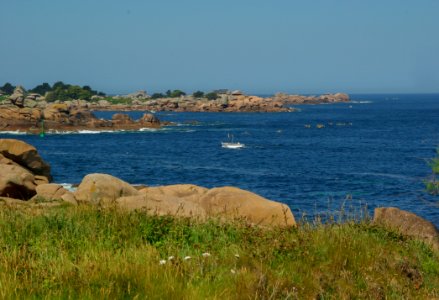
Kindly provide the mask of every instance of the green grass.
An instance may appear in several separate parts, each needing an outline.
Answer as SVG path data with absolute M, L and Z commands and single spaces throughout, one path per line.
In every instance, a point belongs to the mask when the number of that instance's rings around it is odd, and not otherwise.
M 352 223 L 321 225 L 302 224 L 296 229 L 264 229 L 239 223 L 223 224 L 215 221 L 200 223 L 194 220 L 147 216 L 141 213 L 129 213 L 109 209 L 103 210 L 87 207 L 59 207 L 40 211 L 0 207 L 0 298 L 45 298 L 118 299 L 122 298 L 187 299 L 382 299 L 431 299 L 439 296 L 439 255 L 422 243 L 366 223 Z M 206 252 L 211 256 L 203 257 Z
M 105 100 L 106 100 L 112 104 L 120 104 L 131 105 L 133 101 L 133 99 L 129 98 L 121 98 L 105 97 L 104 101 Z
M 0 102 L 1 102 L 5 100 L 10 96 L 8 95 L 0 95 Z

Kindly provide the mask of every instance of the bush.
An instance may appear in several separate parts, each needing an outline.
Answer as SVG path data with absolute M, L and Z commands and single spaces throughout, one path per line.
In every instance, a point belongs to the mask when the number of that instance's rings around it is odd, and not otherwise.
M 218 99 L 218 94 L 214 92 L 211 92 L 205 95 L 205 97 L 209 100 L 214 100 Z
M 432 170 L 432 179 L 426 182 L 426 188 L 429 193 L 435 195 L 439 195 L 439 182 L 436 178 L 439 173 L 439 149 L 438 147 L 436 151 L 438 156 L 437 157 L 430 160 L 429 164 Z
M 186 95 L 186 93 L 180 90 L 173 90 L 171 94 L 170 95 L 171 98 L 176 98 Z
M 198 98 L 202 98 L 204 96 L 204 92 L 200 91 L 197 91 L 193 93 L 193 97 Z
M 15 86 L 13 86 L 13 85 L 9 83 L 5 83 L 1 88 L 0 86 L 0 91 L 1 89 L 4 93 L 9 95 L 12 94 L 15 88 Z
M 164 97 L 166 96 L 161 93 L 153 93 L 151 97 L 151 99 L 155 99 L 166 98 Z
M 44 83 L 39 85 L 38 85 L 34 88 L 30 90 L 30 92 L 35 93 L 37 93 L 41 95 L 45 95 L 48 92 L 52 90 L 52 88 L 49 83 Z

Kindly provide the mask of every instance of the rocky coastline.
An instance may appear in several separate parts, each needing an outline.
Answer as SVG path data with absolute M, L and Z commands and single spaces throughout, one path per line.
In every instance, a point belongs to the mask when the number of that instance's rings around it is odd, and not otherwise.
M 95 111 L 163 111 L 186 112 L 291 112 L 297 110 L 290 105 L 321 104 L 327 104 L 351 101 L 349 95 L 343 93 L 327 94 L 316 96 L 292 95 L 278 93 L 271 97 L 263 97 L 251 95 L 247 95 L 240 91 L 218 91 L 212 100 L 205 96 L 197 97 L 193 95 L 187 95 L 183 94 L 178 97 L 170 97 L 155 98 L 147 94 L 146 91 L 140 91 L 123 96 L 116 96 L 108 97 L 93 95 L 89 101 L 83 100 L 56 101 L 46 102 L 45 96 L 35 93 L 28 93 L 22 86 L 17 86 L 12 94 L 4 99 L 0 104 L 0 108 L 11 106 L 23 108 L 40 108 L 42 109 L 54 104 L 64 104 L 70 107 L 73 106 L 81 109 Z
M 243 221 L 253 226 L 274 227 L 293 227 L 298 226 L 293 214 L 287 205 L 267 199 L 253 193 L 233 187 L 222 187 L 209 189 L 191 184 L 181 184 L 155 187 L 141 186 L 133 186 L 122 180 L 107 174 L 90 174 L 85 176 L 75 191 L 69 191 L 61 185 L 52 182 L 51 169 L 49 164 L 42 159 L 37 150 L 32 146 L 22 141 L 13 139 L 0 139 L 0 209 L 9 208 L 48 209 L 55 206 L 64 205 L 85 205 L 98 207 L 142 212 L 148 215 L 161 216 L 171 216 L 179 218 L 194 218 L 201 221 L 205 221 L 214 218 L 225 222 L 238 220 Z M 439 231 L 432 223 L 410 212 L 391 207 L 375 208 L 374 217 L 372 221 L 375 226 L 381 226 L 427 243 L 439 252 Z
M 23 132 L 35 134 L 42 134 L 54 132 L 79 131 L 83 130 L 100 131 L 138 130 L 144 128 L 158 128 L 163 125 L 158 118 L 152 114 L 146 113 L 138 120 L 134 120 L 125 114 L 114 114 L 111 120 L 98 119 L 87 106 L 84 100 L 67 101 L 60 103 L 48 103 L 39 95 L 33 94 L 27 95 L 23 88 L 17 87 L 14 92 L 0 108 L 0 131 L 4 131 Z
M 194 112 L 293 112 L 298 110 L 289 106 L 294 105 L 308 105 L 337 103 L 350 101 L 349 95 L 342 93 L 328 94 L 316 96 L 291 95 L 279 93 L 272 97 L 263 97 L 246 95 L 239 91 L 228 93 L 218 94 L 218 99 L 214 100 L 209 100 L 205 98 L 196 98 L 192 96 L 183 96 L 176 98 L 151 99 L 145 94 L 139 92 L 135 95 L 142 95 L 143 99 L 138 97 L 129 104 L 111 104 L 105 100 L 98 101 L 96 106 L 92 104 L 88 107 L 93 110 L 112 110 L 129 111 L 134 110 L 141 111 L 145 110 L 152 111 Z M 126 97 L 115 96 L 119 99 L 131 99 L 128 94 Z

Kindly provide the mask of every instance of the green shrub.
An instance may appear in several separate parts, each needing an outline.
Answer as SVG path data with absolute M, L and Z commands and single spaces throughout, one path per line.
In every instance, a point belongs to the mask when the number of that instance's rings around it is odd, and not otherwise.
M 218 98 L 218 94 L 214 92 L 209 92 L 211 93 L 208 93 L 204 96 L 209 100 L 216 100 Z
M 46 298 L 111 299 L 151 298 L 166 299 L 419 299 L 431 299 L 439 296 L 439 255 L 425 244 L 393 233 L 368 223 L 322 224 L 315 226 L 305 222 L 297 228 L 272 229 L 250 226 L 240 222 L 226 223 L 214 220 L 206 222 L 162 216 L 148 216 L 143 212 L 127 212 L 83 206 L 77 207 L 66 206 L 38 211 L 4 207 L 0 202 L 0 299 Z
M 435 195 L 439 195 L 439 181 L 437 180 L 437 176 L 439 173 L 439 149 L 438 147 L 436 151 L 438 156 L 434 158 L 429 161 L 429 164 L 432 170 L 432 179 L 425 182 L 426 188 L 429 193 Z
M 193 97 L 198 98 L 202 98 L 204 96 L 204 92 L 200 91 L 197 91 L 193 93 Z

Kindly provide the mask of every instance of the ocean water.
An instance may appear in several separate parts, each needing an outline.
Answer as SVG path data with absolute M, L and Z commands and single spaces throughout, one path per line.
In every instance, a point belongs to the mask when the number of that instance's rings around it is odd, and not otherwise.
M 255 192 L 267 198 L 283 202 L 289 205 L 297 218 L 315 216 L 319 214 L 334 213 L 341 209 L 359 209 L 366 206 L 370 213 L 376 206 L 393 206 L 411 211 L 424 217 L 439 226 L 439 197 L 430 196 L 425 192 L 423 182 L 432 173 L 426 161 L 435 156 L 435 150 L 439 145 L 439 95 L 352 95 L 354 102 L 328 105 L 313 105 L 295 106 L 302 111 L 291 113 L 185 113 L 163 112 L 157 114 L 160 119 L 175 122 L 175 126 L 137 132 L 65 134 L 52 134 L 42 138 L 32 135 L 0 134 L 0 138 L 18 138 L 36 146 L 43 158 L 51 164 L 55 182 L 62 183 L 79 183 L 86 174 L 98 172 L 111 174 L 133 184 L 160 185 L 188 183 L 209 187 L 232 185 Z M 245 144 L 245 148 L 238 150 L 221 148 L 221 141 L 226 141 L 229 133 L 234 135 L 235 140 Z M 95 112 L 98 117 L 110 118 L 113 112 Z M 143 112 L 130 112 L 133 118 L 141 117 Z M 324 124 L 324 128 L 316 128 L 316 124 Z

